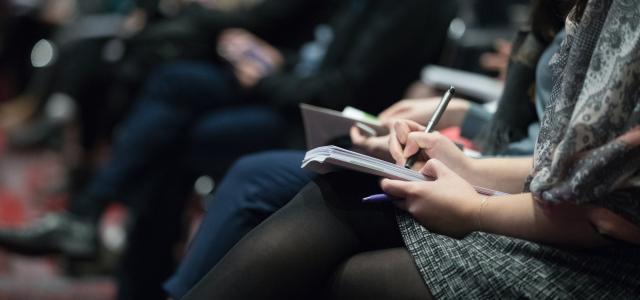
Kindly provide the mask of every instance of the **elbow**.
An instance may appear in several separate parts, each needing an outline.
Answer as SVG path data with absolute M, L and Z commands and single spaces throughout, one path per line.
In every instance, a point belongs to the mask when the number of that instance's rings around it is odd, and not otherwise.
M 608 209 L 599 207 L 594 207 L 589 209 L 587 216 L 589 221 L 601 235 L 615 239 L 620 240 L 638 245 L 640 245 L 640 228 L 617 214 Z
M 604 246 L 610 244 L 610 240 L 606 239 L 597 228 L 593 224 L 589 218 L 592 208 L 588 206 L 569 204 L 560 204 L 543 208 L 542 213 L 548 222 L 544 229 L 546 238 L 546 242 L 561 248 L 578 249 L 585 249 Z

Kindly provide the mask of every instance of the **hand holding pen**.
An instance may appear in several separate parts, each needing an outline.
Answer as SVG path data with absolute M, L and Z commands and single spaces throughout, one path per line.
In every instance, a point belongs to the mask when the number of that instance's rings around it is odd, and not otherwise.
M 427 124 L 424 132 L 429 133 L 433 131 L 441 118 L 449 103 L 455 93 L 455 89 L 452 85 L 445 93 L 443 96 L 431 118 Z M 409 157 L 405 163 L 405 168 L 411 169 L 413 165 L 417 159 L 419 155 L 417 151 L 416 153 Z
M 436 126 L 442 115 L 446 109 L 447 105 L 455 93 L 455 89 L 452 86 L 444 95 L 430 119 L 426 127 L 424 127 L 412 121 L 396 121 L 390 141 L 389 149 L 394 159 L 398 162 L 405 162 L 405 167 L 411 168 L 422 154 L 422 152 L 433 154 L 438 153 L 437 158 L 445 162 L 450 162 L 454 165 L 459 164 L 456 162 L 464 162 L 466 158 L 455 144 L 446 138 L 438 134 L 431 133 Z M 363 201 L 370 202 L 378 202 L 390 200 L 383 194 L 378 194 L 363 198 Z M 417 136 L 412 132 L 421 132 Z M 413 134 L 416 139 L 408 137 Z

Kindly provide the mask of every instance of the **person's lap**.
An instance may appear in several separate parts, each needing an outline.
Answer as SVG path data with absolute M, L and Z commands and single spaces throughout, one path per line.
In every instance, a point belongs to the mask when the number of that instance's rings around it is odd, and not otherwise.
M 364 295 L 376 290 L 373 286 L 369 292 L 362 289 L 368 282 L 388 281 L 384 286 L 403 289 L 397 295 L 409 298 L 428 298 L 429 293 L 405 249 L 380 250 L 401 247 L 402 243 L 395 219 L 395 211 L 390 203 L 367 204 L 360 201 L 362 197 L 378 191 L 377 178 L 346 172 L 318 177 L 303 189 L 293 200 L 238 242 L 231 250 L 187 295 L 184 299 L 199 299 L 203 297 L 213 297 L 242 299 L 260 296 L 264 298 L 293 297 L 309 296 L 326 290 L 329 282 L 329 296 L 338 298 L 342 295 Z M 386 267 L 376 260 L 385 260 L 393 262 Z M 368 277 L 348 274 L 370 273 Z M 366 268 L 369 262 L 380 268 Z M 365 251 L 382 251 L 369 253 Z
M 209 63 L 184 61 L 161 66 L 153 72 L 132 110 L 124 122 L 115 141 L 111 158 L 90 183 L 84 193 L 87 198 L 116 198 L 127 192 L 136 177 L 145 175 L 145 171 L 152 170 L 154 162 L 170 159 L 186 150 L 183 146 L 189 142 L 185 134 L 207 113 L 240 103 L 243 99 L 231 72 L 220 66 Z
M 287 142 L 282 133 L 288 124 L 280 112 L 268 106 L 247 105 L 238 107 L 231 107 L 213 111 L 203 115 L 198 122 L 189 132 L 188 141 L 189 149 L 185 157 L 188 167 L 196 172 L 211 176 L 216 179 L 220 178 L 233 162 L 243 155 L 277 148 Z
M 322 299 L 432 299 L 430 292 L 423 281 L 416 279 L 421 279 L 419 272 L 411 255 L 405 247 L 396 247 L 359 253 L 348 258 L 337 269 L 328 283 L 326 294 Z
M 304 155 L 302 151 L 271 151 L 243 157 L 233 165 L 213 195 L 207 199 L 207 211 L 197 233 L 192 241 L 188 252 L 177 271 L 169 281 L 165 284 L 165 288 L 174 298 L 179 299 L 194 285 L 224 256 L 229 249 L 249 231 L 274 212 L 283 206 L 306 184 L 311 180 L 313 174 L 300 168 L 300 164 Z
M 186 134 L 187 143 L 180 145 L 185 148 L 185 153 L 170 160 L 154 163 L 147 176 L 140 177 L 137 181 L 137 189 L 128 193 L 127 202 L 136 215 L 129 234 L 129 240 L 120 280 L 120 286 L 126 288 L 129 294 L 141 295 L 148 291 L 161 289 L 161 284 L 167 277 L 175 266 L 175 260 L 170 258 L 175 254 L 173 250 L 183 232 L 174 230 L 182 227 L 184 204 L 192 190 L 197 175 L 221 173 L 236 157 L 254 150 L 265 149 L 278 144 L 283 124 L 278 114 L 271 110 L 259 107 L 226 108 L 204 115 Z M 155 234 L 158 229 L 165 234 Z M 150 275 L 151 270 L 157 270 Z
M 123 289 L 122 295 L 143 295 L 161 289 L 161 283 L 175 266 L 171 256 L 182 232 L 172 229 L 181 227 L 183 208 L 198 174 L 219 174 L 235 159 L 241 155 L 253 151 L 271 148 L 282 142 L 280 133 L 284 125 L 280 115 L 275 110 L 264 107 L 242 107 L 232 102 L 232 95 L 219 95 L 218 100 L 200 88 L 209 81 L 205 78 L 189 81 L 187 74 L 192 67 L 196 69 L 196 77 L 205 77 L 215 72 L 215 67 L 189 64 L 180 64 L 164 68 L 150 84 L 156 86 L 154 93 L 165 92 L 163 97 L 142 99 L 126 125 L 114 158 L 94 184 L 92 194 L 104 194 L 117 190 L 116 194 L 132 208 L 136 217 L 129 232 L 129 244 L 124 257 L 119 284 Z M 163 91 L 163 84 L 171 84 L 169 79 L 180 77 L 185 85 L 200 81 L 189 90 L 179 84 L 173 88 L 179 91 Z M 223 81 L 217 80 L 218 87 L 212 83 L 213 90 L 225 88 Z M 151 232 L 164 229 L 167 234 L 159 235 Z M 190 104 L 178 101 L 196 101 Z M 148 256 L 149 251 L 157 253 Z

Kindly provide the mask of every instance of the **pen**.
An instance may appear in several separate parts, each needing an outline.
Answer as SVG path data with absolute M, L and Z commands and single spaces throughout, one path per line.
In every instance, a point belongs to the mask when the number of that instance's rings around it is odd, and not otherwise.
M 447 106 L 451 99 L 455 93 L 455 89 L 452 85 L 445 93 L 442 98 L 433 114 L 431 118 L 427 124 L 424 132 L 428 133 L 433 131 L 433 130 L 439 121 Z M 419 155 L 419 151 L 414 154 L 408 158 L 405 164 L 405 168 L 411 169 L 411 168 L 417 159 Z
M 377 202 L 388 202 L 392 200 L 392 198 L 386 194 L 373 194 L 375 195 L 371 195 L 362 199 L 363 202 L 372 202 L 370 203 Z

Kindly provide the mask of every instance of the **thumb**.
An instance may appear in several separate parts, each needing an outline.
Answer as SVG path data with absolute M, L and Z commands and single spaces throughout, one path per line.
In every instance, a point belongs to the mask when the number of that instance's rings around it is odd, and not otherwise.
M 440 161 L 436 159 L 429 159 L 420 171 L 423 174 L 427 176 L 432 177 L 435 179 L 437 179 L 443 176 L 445 176 L 451 173 L 452 172 L 445 164 Z
M 392 196 L 403 199 L 407 197 L 414 183 L 406 181 L 398 180 L 387 179 L 383 179 L 380 184 L 380 186 L 385 193 Z

